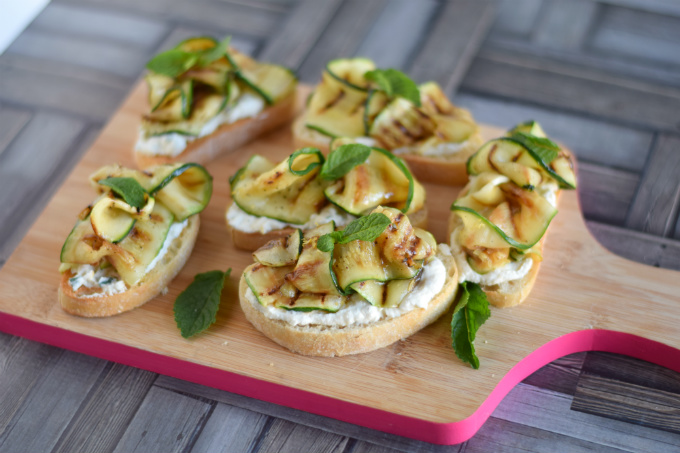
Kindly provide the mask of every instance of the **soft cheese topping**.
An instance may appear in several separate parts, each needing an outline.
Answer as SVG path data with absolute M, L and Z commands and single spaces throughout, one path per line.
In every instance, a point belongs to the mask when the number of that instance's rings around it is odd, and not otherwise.
M 351 300 L 335 313 L 330 313 L 319 310 L 307 312 L 292 311 L 274 307 L 264 307 L 260 304 L 250 288 L 246 291 L 246 299 L 268 318 L 283 321 L 293 326 L 316 325 L 340 327 L 360 326 L 386 319 L 396 318 L 417 308 L 426 308 L 432 299 L 441 291 L 445 284 L 447 272 L 443 263 L 439 258 L 435 257 L 423 267 L 419 280 L 415 287 L 402 301 L 398 307 L 385 309 L 374 306 L 360 299 Z M 441 253 L 449 254 L 449 247 L 443 244 L 438 246 Z
M 395 155 L 410 154 L 419 154 L 425 156 L 451 156 L 456 154 L 468 147 L 468 141 L 464 141 L 460 143 L 445 142 L 437 144 L 433 146 L 411 147 L 403 147 L 392 150 Z
M 356 218 L 350 214 L 343 211 L 334 205 L 330 204 L 317 213 L 312 214 L 309 221 L 303 225 L 298 225 L 282 222 L 271 218 L 250 215 L 241 209 L 233 202 L 226 214 L 228 222 L 232 228 L 248 233 L 258 233 L 265 234 L 272 231 L 291 227 L 305 230 L 314 228 L 333 220 L 337 226 L 344 226 Z
M 70 285 L 75 292 L 82 287 L 102 290 L 95 293 L 79 296 L 84 298 L 93 297 L 98 297 L 102 295 L 112 295 L 122 293 L 128 289 L 127 285 L 120 277 L 113 266 L 102 268 L 87 264 L 82 264 L 78 265 L 74 265 L 71 269 L 74 274 L 69 280 Z M 188 224 L 188 218 L 181 222 L 176 222 L 172 224 L 170 228 L 159 252 L 154 259 L 147 267 L 145 271 L 147 273 L 151 271 L 167 254 L 174 240 L 179 237 Z
M 224 124 L 231 124 L 241 119 L 254 117 L 264 110 L 265 106 L 264 100 L 260 96 L 250 93 L 243 93 L 235 104 L 227 107 L 206 123 L 201 130 L 198 136 L 194 136 L 175 133 L 164 134 L 147 138 L 143 129 L 140 128 L 138 139 L 135 145 L 135 151 L 151 155 L 165 155 L 171 157 L 179 155 L 186 147 L 188 143 L 198 138 L 206 136 L 213 133 L 220 126 Z

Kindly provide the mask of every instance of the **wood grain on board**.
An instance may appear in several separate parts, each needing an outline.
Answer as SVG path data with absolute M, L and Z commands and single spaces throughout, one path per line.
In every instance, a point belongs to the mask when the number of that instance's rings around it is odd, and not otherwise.
M 241 150 L 207 165 L 214 177 L 213 199 L 202 215 L 202 225 L 195 251 L 182 272 L 170 285 L 168 293 L 131 312 L 104 319 L 82 319 L 63 313 L 56 300 L 58 252 L 78 213 L 94 197 L 86 177 L 100 166 L 116 160 L 125 165 L 132 165 L 131 146 L 136 137 L 136 122 L 145 106 L 144 86 L 140 83 L 52 200 L 0 274 L 0 309 L 6 313 L 132 347 L 349 402 L 436 423 L 448 423 L 462 420 L 474 413 L 509 370 L 538 347 L 569 332 L 592 329 L 610 329 L 642 336 L 680 349 L 675 327 L 680 316 L 675 293 L 675 272 L 641 265 L 616 257 L 599 246 L 589 234 L 580 213 L 576 192 L 563 192 L 558 216 L 554 219 L 548 237 L 540 277 L 528 301 L 519 307 L 496 311 L 479 332 L 476 345 L 483 369 L 476 371 L 457 360 L 450 346 L 446 317 L 408 339 L 369 354 L 330 359 L 302 357 L 277 346 L 251 327 L 238 307 L 235 282 L 245 266 L 253 260 L 249 253 L 234 250 L 223 219 L 229 200 L 228 178 L 255 152 L 280 160 L 292 152 L 289 129 L 285 128 L 260 139 Z M 198 272 L 229 267 L 234 269 L 215 325 L 196 339 L 182 340 L 173 320 L 172 302 Z M 444 241 L 449 206 L 458 189 L 427 184 L 430 228 L 440 241 Z M 603 296 L 617 301 L 616 305 L 597 303 Z M 498 129 L 484 128 L 487 137 L 500 133 Z M 641 299 L 648 304 L 644 310 L 640 305 Z M 301 89 L 300 103 L 306 91 Z

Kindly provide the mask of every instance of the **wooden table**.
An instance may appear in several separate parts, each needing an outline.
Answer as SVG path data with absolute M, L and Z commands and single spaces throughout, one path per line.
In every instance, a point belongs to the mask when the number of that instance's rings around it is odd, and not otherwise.
M 433 1 L 385 0 L 220 1 L 182 2 L 169 0 L 93 2 L 86 0 L 55 0 L 0 58 L 0 258 L 4 262 L 60 184 L 131 89 L 151 55 L 187 36 L 198 34 L 233 35 L 235 44 L 251 54 L 295 68 L 303 82 L 315 83 L 324 61 L 334 56 L 367 55 L 383 66 L 401 67 L 419 81 L 435 79 L 455 95 L 456 102 L 471 109 L 479 121 L 505 127 L 530 117 L 539 120 L 550 135 L 570 145 L 580 159 L 581 203 L 592 234 L 614 253 L 655 266 L 680 269 L 680 151 L 680 61 L 678 55 L 680 8 L 670 2 L 637 0 L 488 2 L 476 0 Z M 562 358 L 540 369 L 510 392 L 473 439 L 456 446 L 437 446 L 383 433 L 78 354 L 0 333 L 0 451 L 335 451 L 360 452 L 419 451 L 680 451 L 680 376 L 675 372 L 626 357 L 601 353 L 583 353 Z

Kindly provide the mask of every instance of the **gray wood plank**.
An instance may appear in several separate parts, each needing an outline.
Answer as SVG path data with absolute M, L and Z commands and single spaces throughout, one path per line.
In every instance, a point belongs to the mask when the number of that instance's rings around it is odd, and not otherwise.
M 662 64 L 674 66 L 677 71 L 680 64 L 680 52 L 678 52 L 678 42 L 680 42 L 680 17 L 642 11 L 630 8 L 608 7 L 603 9 L 599 26 L 595 29 L 589 45 L 593 50 L 603 54 L 615 53 L 625 57 L 646 61 L 655 61 Z
M 571 407 L 573 410 L 608 418 L 675 433 L 680 433 L 680 394 L 662 391 L 606 378 L 585 374 L 581 378 Z
M 480 95 L 464 92 L 456 95 L 453 99 L 455 103 L 470 110 L 478 122 L 495 125 L 507 129 L 523 121 L 531 119 L 538 121 L 550 137 L 572 150 L 580 160 L 641 173 L 651 149 L 653 134 L 647 131 L 619 125 L 613 123 L 537 106 L 527 103 L 512 101 L 497 97 Z
M 568 2 L 557 0 L 545 0 L 543 4 L 542 14 L 535 24 L 532 39 L 538 46 L 567 49 L 580 49 L 585 41 L 598 12 L 598 4 L 590 0 L 572 0 Z
M 483 50 L 473 62 L 462 83 L 462 87 L 467 90 L 533 103 L 554 109 L 614 120 L 643 127 L 674 131 L 680 130 L 680 123 L 677 118 L 677 113 L 680 109 L 680 90 L 648 83 L 636 82 L 595 70 L 581 68 L 577 70 L 567 65 L 528 56 L 521 56 L 495 51 Z
M 46 367 L 42 367 L 38 372 L 38 380 L 28 393 L 0 436 L 0 451 L 49 451 L 54 447 L 69 421 L 76 413 L 106 365 L 106 361 L 68 351 L 64 351 L 55 362 Z
M 48 61 L 57 61 L 110 73 L 131 79 L 137 76 L 149 57 L 150 52 L 132 45 L 122 45 L 118 43 L 91 38 L 85 39 L 80 36 L 64 36 L 57 33 L 34 30 L 25 30 L 8 49 L 7 53 L 27 56 Z
M 325 417 L 253 399 L 232 393 L 160 375 L 154 385 L 186 394 L 193 395 L 256 412 L 308 426 L 333 432 L 340 435 L 373 443 L 400 450 L 412 452 L 434 452 L 439 450 L 433 448 L 432 444 L 378 431 Z
M 343 453 L 349 439 L 338 435 L 317 429 L 293 423 L 280 419 L 276 419 L 268 428 L 257 447 L 256 451 L 260 452 L 295 453 L 303 452 L 334 453 Z
M 174 28 L 170 32 L 156 49 L 151 53 L 154 54 L 175 47 L 178 43 L 188 38 L 198 36 L 211 36 L 217 39 L 221 39 L 228 36 L 221 31 L 213 28 L 195 27 L 182 25 Z M 253 38 L 238 36 L 231 36 L 230 45 L 234 47 L 240 51 L 250 55 L 254 54 L 259 42 Z
M 0 103 L 0 156 L 9 145 L 21 131 L 29 121 L 32 115 L 30 111 L 23 109 L 9 107 Z
M 115 447 L 133 418 L 156 377 L 155 373 L 119 364 L 111 363 L 85 401 L 60 438 L 52 453 L 81 451 L 83 452 L 112 451 Z
M 0 244 L 0 266 L 4 262 L 49 200 L 58 186 L 70 171 L 84 150 L 98 133 L 96 128 L 90 129 L 89 134 L 83 121 L 65 116 L 43 113 L 37 113 L 0 157 L 0 230 L 3 240 Z
M 258 55 L 259 59 L 276 63 L 286 66 L 294 70 L 298 69 L 311 49 L 322 34 L 341 4 L 342 0 L 300 0 L 291 10 L 281 25 L 272 27 L 272 32 L 264 47 Z
M 213 407 L 210 403 L 153 386 L 113 452 L 129 453 L 136 452 L 182 452 L 191 447 L 202 429 L 205 422 L 209 417 Z
M 426 34 L 427 38 L 410 68 L 409 73 L 414 80 L 423 82 L 430 80 L 437 81 L 447 94 L 455 92 L 485 36 L 493 18 L 493 11 L 491 2 L 476 0 L 445 1 L 430 27 L 432 31 Z
M 204 452 L 219 453 L 227 453 L 253 451 L 256 444 L 269 418 L 264 415 L 244 409 L 221 403 L 218 403 L 199 436 L 191 451 L 198 453 Z
M 500 0 L 497 5 L 495 19 L 490 30 L 490 37 L 501 38 L 507 38 L 508 36 L 529 38 L 534 29 L 535 22 L 539 15 L 544 0 Z
M 453 453 L 459 453 L 464 451 L 465 445 L 461 444 L 448 446 L 436 445 L 431 444 L 430 446 L 424 449 L 413 450 L 409 449 L 403 450 L 391 448 L 384 445 L 376 444 L 363 441 L 356 441 L 351 449 L 351 453 L 393 453 L 402 452 L 402 451 L 411 453 L 420 452 L 430 452 Z
M 60 34 L 106 42 L 113 42 L 136 46 L 143 49 L 152 49 L 167 31 L 167 24 L 151 18 L 142 18 L 132 14 L 108 9 L 104 6 L 94 7 L 90 5 L 80 6 L 55 2 L 51 2 L 36 18 L 29 27 L 29 31 L 39 31 L 54 34 Z
M 247 3 L 231 3 L 216 1 L 196 0 L 192 1 L 176 0 L 116 0 L 106 2 L 107 10 L 120 12 L 122 14 L 131 14 L 137 17 L 149 20 L 166 21 L 190 26 L 214 28 L 221 30 L 223 34 L 230 33 L 237 33 L 260 38 L 269 36 L 281 17 L 281 13 L 272 9 L 257 7 L 252 7 Z M 92 5 L 102 6 L 100 0 L 58 0 L 75 6 Z
M 43 371 L 51 369 L 61 356 L 63 351 L 59 349 L 0 332 L 0 382 L 2 382 L 2 391 L 0 391 L 0 435 L 5 432 L 8 426 L 29 396 L 30 392 L 40 380 Z
M 680 373 L 655 364 L 623 355 L 603 352 L 592 352 L 587 352 L 583 367 L 584 374 L 614 379 L 627 383 L 672 393 L 680 394 Z
M 638 191 L 633 201 L 626 220 L 626 227 L 662 236 L 672 235 L 680 207 L 680 140 L 678 136 L 662 134 L 658 137 L 651 154 L 646 169 L 642 176 Z
M 94 81 L 88 82 L 68 77 L 29 70 L 9 64 L 0 58 L 0 99 L 32 107 L 41 107 L 82 116 L 91 120 L 102 122 L 108 118 L 123 101 L 126 91 L 99 84 Z
M 625 258 L 652 266 L 680 270 L 680 241 L 662 238 L 643 233 L 588 220 L 587 224 L 590 231 L 597 240 L 607 249 Z
M 583 162 L 578 164 L 579 196 L 584 216 L 590 220 L 623 226 L 628 211 L 639 184 L 640 176 L 636 173 L 606 167 Z
M 573 395 L 576 390 L 581 369 L 585 357 L 585 353 L 576 353 L 560 358 L 540 368 L 522 381 L 525 384 L 544 389 L 569 395 Z
M 375 0 L 367 2 L 362 0 L 346 0 L 342 4 L 316 43 L 312 48 L 297 72 L 300 81 L 312 84 L 318 83 L 322 71 L 328 61 L 337 58 L 354 56 L 358 47 L 363 41 L 374 22 L 385 6 L 389 4 L 387 0 Z
M 652 12 L 677 16 L 680 16 L 680 4 L 675 0 L 597 0 L 602 3 L 626 7 Z
M 540 429 L 491 417 L 473 438 L 465 443 L 462 451 L 466 453 L 532 453 L 555 452 L 583 453 L 587 452 L 610 453 L 621 453 L 627 450 L 602 445 L 596 442 L 586 441 L 579 438 Z
M 440 5 L 433 0 L 421 0 L 417 2 L 406 0 L 390 0 L 388 6 L 384 9 L 361 45 L 355 54 L 373 59 L 378 67 L 385 68 L 389 67 L 406 70 L 409 63 L 418 50 L 419 38 L 428 32 L 432 20 L 439 9 Z
M 581 441 L 597 444 L 597 452 L 608 447 L 629 452 L 676 452 L 680 446 L 680 435 L 666 432 L 569 410 L 573 397 L 560 393 L 541 389 L 523 384 L 519 384 L 510 392 L 496 409 L 492 416 L 498 419 L 566 436 L 573 436 L 577 434 Z

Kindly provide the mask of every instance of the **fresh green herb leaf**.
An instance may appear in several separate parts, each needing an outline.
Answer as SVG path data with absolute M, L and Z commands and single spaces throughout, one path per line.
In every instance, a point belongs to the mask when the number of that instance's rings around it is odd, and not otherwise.
M 147 63 L 146 67 L 153 72 L 174 78 L 180 75 L 196 64 L 199 58 L 198 54 L 192 52 L 188 52 L 177 49 L 171 49 L 155 56 Z
M 113 192 L 124 200 L 130 206 L 140 209 L 146 204 L 146 192 L 142 186 L 134 178 L 128 177 L 110 177 L 98 181 L 98 184 L 105 186 L 110 187 Z
M 295 175 L 299 176 L 303 176 L 307 174 L 315 168 L 319 166 L 323 165 L 325 160 L 320 150 L 317 148 L 308 147 L 297 150 L 289 157 L 289 170 Z M 316 154 L 318 157 L 318 161 L 310 163 L 307 167 L 301 170 L 294 170 L 293 168 L 295 160 L 298 156 L 304 154 Z
M 377 69 L 367 72 L 364 76 L 367 80 L 375 82 L 390 98 L 399 96 L 408 100 L 419 107 L 421 106 L 419 89 L 415 82 L 402 72 L 395 69 L 390 68 L 388 69 Z
M 371 148 L 365 145 L 359 144 L 346 144 L 337 148 L 329 154 L 328 158 L 321 168 L 320 176 L 324 179 L 329 180 L 335 180 L 340 178 L 357 166 L 366 161 L 371 152 Z
M 489 304 L 485 293 L 478 284 L 470 282 L 464 282 L 460 284 L 461 296 L 454 312 L 451 324 L 452 345 L 456 354 L 463 362 L 468 363 L 475 369 L 480 368 L 479 360 L 475 352 L 474 343 L 475 337 L 478 330 L 490 316 Z
M 553 161 L 558 155 L 560 147 L 549 139 L 522 132 L 514 132 L 509 138 L 521 144 L 547 165 Z
M 200 53 L 198 61 L 199 66 L 205 67 L 217 60 L 223 57 L 227 52 L 232 37 L 228 36 L 214 46 L 214 47 L 206 50 Z
M 218 310 L 225 281 L 231 273 L 231 268 L 224 272 L 216 270 L 196 275 L 193 282 L 177 297 L 174 306 L 175 321 L 184 338 L 188 338 L 203 331 L 216 321 L 216 315 Z
M 373 213 L 369 215 L 362 217 L 356 219 L 346 226 L 344 230 L 337 231 L 321 236 L 317 242 L 317 248 L 324 252 L 330 252 L 333 250 L 335 243 L 345 244 L 355 240 L 372 241 L 376 239 L 391 223 L 390 218 L 381 213 Z

